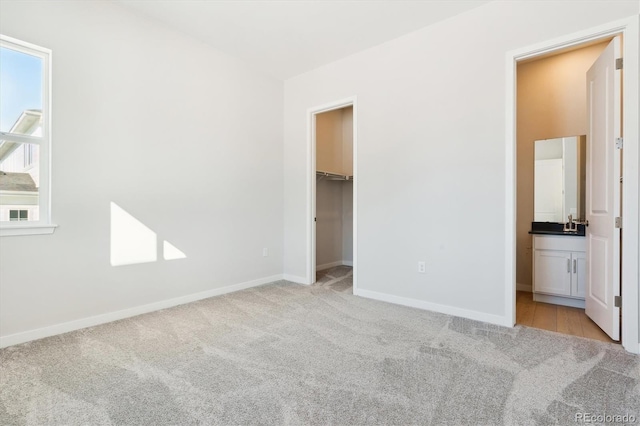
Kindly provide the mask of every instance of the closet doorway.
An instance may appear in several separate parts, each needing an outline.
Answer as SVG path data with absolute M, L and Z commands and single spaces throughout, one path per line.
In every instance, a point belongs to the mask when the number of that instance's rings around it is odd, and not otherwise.
M 310 210 L 311 215 L 309 258 L 309 283 L 317 286 L 321 286 L 333 291 L 350 294 L 355 292 L 356 240 L 356 199 L 355 160 L 356 135 L 355 98 L 334 104 L 310 110 L 310 170 L 311 191 Z

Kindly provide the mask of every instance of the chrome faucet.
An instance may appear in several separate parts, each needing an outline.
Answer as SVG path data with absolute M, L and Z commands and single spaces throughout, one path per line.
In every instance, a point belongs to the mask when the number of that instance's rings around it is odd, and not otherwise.
M 563 231 L 566 232 L 577 232 L 577 223 L 573 221 L 573 217 L 571 213 L 568 216 L 568 221 L 564 226 Z

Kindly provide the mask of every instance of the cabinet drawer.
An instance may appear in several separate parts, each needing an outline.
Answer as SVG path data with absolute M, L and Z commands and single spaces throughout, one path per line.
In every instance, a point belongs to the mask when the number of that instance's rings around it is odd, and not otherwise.
M 560 236 L 542 236 L 536 235 L 533 239 L 533 246 L 534 250 L 552 250 L 561 251 L 586 252 L 586 237 Z

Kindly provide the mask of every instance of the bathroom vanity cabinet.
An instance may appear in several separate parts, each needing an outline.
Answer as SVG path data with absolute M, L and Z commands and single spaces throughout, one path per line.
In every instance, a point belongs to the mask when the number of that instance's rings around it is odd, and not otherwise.
M 554 235 L 533 235 L 533 292 L 535 301 L 584 308 L 585 304 L 586 278 L 586 238 L 582 236 Z

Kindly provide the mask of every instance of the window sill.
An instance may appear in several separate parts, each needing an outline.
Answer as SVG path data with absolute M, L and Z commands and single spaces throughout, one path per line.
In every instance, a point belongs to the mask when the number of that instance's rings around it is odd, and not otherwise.
M 53 234 L 55 229 L 58 225 L 53 224 L 43 225 L 37 225 L 33 224 L 31 225 L 1 226 L 0 227 L 0 237 L 10 236 L 33 235 L 40 235 Z

